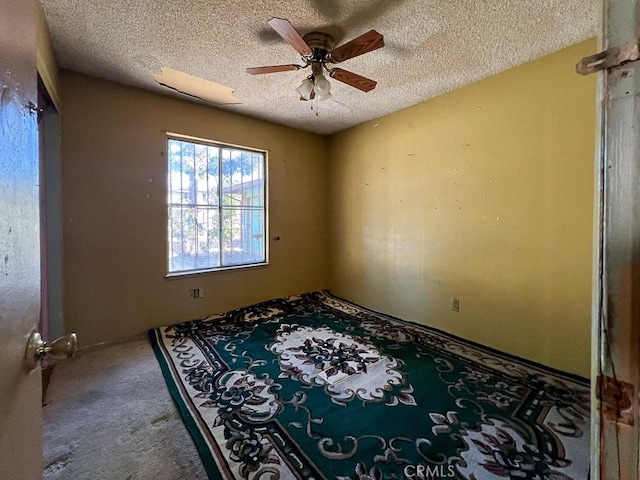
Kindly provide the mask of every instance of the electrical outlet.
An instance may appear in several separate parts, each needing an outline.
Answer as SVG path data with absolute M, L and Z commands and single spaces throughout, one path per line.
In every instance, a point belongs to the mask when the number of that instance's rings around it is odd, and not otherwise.
M 199 288 L 189 289 L 189 296 L 194 299 L 201 299 L 205 296 L 204 295 L 203 289 Z
M 455 298 L 452 298 L 451 301 L 451 311 L 458 312 L 460 311 L 460 303 L 459 299 Z

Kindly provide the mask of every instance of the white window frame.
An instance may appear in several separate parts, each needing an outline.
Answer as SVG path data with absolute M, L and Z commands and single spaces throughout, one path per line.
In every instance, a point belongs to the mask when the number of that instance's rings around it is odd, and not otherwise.
M 167 271 L 166 278 L 181 277 L 206 273 L 212 273 L 232 270 L 263 267 L 269 265 L 269 219 L 268 196 L 268 151 L 260 149 L 180 134 L 166 132 L 166 157 L 165 172 L 167 176 L 166 184 L 167 188 L 166 195 L 167 202 L 166 209 L 166 247 Z M 263 158 L 263 203 L 262 207 L 264 222 L 263 239 L 264 261 L 239 264 L 223 265 L 221 233 L 219 237 L 220 247 L 220 266 L 209 266 L 205 268 L 197 268 L 171 271 L 171 261 L 170 257 L 172 232 L 171 219 L 171 211 L 172 205 L 179 205 L 171 202 L 170 181 L 170 154 L 169 145 L 171 140 L 203 145 L 210 147 L 217 147 L 221 149 L 231 149 L 260 154 Z M 221 189 L 218 189 L 218 206 L 220 225 L 222 225 L 222 213 L 223 209 Z

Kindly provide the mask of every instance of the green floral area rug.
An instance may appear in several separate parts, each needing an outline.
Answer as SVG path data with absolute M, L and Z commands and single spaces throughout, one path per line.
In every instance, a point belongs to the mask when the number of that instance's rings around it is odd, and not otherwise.
M 322 292 L 312 293 L 270 301 L 201 320 L 150 330 L 150 339 L 170 390 L 212 479 L 439 479 L 451 478 L 475 480 L 512 479 L 587 480 L 589 472 L 589 389 L 587 381 L 483 347 L 430 328 L 377 313 Z

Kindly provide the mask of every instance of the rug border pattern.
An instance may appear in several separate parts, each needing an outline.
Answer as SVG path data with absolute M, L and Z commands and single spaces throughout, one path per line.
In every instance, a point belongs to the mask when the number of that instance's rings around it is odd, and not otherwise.
M 170 326 L 162 326 L 148 330 L 149 339 L 171 396 L 194 442 L 203 463 L 204 468 L 210 480 L 222 480 L 233 475 L 225 458 L 219 450 L 219 446 L 214 439 L 210 439 L 205 423 L 192 399 L 184 389 L 179 375 L 163 340 L 163 330 Z M 574 382 L 585 387 L 589 387 L 590 380 L 582 376 L 566 372 L 474 342 L 436 328 L 405 320 L 367 308 L 332 294 L 327 290 L 312 292 L 323 296 L 323 304 L 329 309 L 340 313 L 341 309 L 331 304 L 332 302 L 356 309 L 368 314 L 378 317 L 382 320 L 423 330 L 429 333 L 466 346 L 502 360 L 517 362 L 523 366 L 537 371 L 543 374 L 554 376 Z M 226 318 L 222 315 L 215 315 L 195 320 L 196 321 L 213 321 L 217 318 Z M 228 313 L 244 310 L 241 308 Z M 460 354 L 450 352 L 455 356 Z M 303 294 L 294 297 L 307 295 Z

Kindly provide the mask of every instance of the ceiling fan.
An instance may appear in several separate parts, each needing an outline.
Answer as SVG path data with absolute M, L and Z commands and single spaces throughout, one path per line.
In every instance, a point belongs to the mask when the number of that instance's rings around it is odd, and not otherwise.
M 380 48 L 384 46 L 384 37 L 374 29 L 336 48 L 334 38 L 325 33 L 314 31 L 301 36 L 288 20 L 274 17 L 267 22 L 276 32 L 300 54 L 303 64 L 289 64 L 246 68 L 246 73 L 253 75 L 298 70 L 311 67 L 311 73 L 296 90 L 300 95 L 300 100 L 310 100 L 317 97 L 318 101 L 331 98 L 331 86 L 324 74 L 325 70 L 329 77 L 365 92 L 375 89 L 377 82 L 341 68 L 330 68 L 328 64 L 336 64 Z

